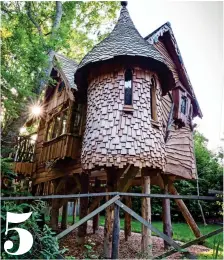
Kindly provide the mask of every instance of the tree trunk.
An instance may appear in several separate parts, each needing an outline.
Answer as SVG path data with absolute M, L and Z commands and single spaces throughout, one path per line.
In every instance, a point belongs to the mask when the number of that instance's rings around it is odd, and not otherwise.
M 73 225 L 76 221 L 76 210 L 77 200 L 74 200 L 73 214 L 71 215 L 73 215 L 73 219 L 72 223 Z

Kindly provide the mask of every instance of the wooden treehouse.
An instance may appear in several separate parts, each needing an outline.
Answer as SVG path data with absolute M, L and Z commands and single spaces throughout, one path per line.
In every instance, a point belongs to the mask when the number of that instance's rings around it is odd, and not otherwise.
M 40 119 L 35 143 L 30 136 L 19 137 L 18 146 L 15 161 L 15 172 L 29 176 L 32 180 L 32 195 L 63 194 L 115 191 L 128 192 L 132 186 L 141 185 L 144 193 L 150 193 L 150 185 L 158 185 L 164 193 L 178 194 L 173 184 L 177 180 L 183 179 L 187 180 L 196 179 L 196 169 L 192 134 L 193 132 L 192 119 L 197 116 L 202 117 L 200 109 L 187 73 L 173 32 L 170 23 L 165 24 L 144 38 L 139 34 L 130 17 L 126 5 L 123 1 L 119 19 L 110 35 L 94 47 L 83 59 L 79 64 L 55 52 L 54 64 L 51 74 L 52 81 L 46 88 L 42 106 L 43 112 Z M 58 216 L 59 208 L 63 206 L 63 213 L 62 228 L 66 228 L 66 200 L 58 199 L 52 201 L 51 216 L 51 224 L 54 229 L 58 229 Z M 109 208 L 106 213 L 104 248 L 105 257 L 109 257 L 109 252 L 113 209 Z M 98 197 L 91 201 L 86 198 L 80 198 L 80 216 L 83 217 L 99 206 L 102 197 Z M 172 236 L 169 199 L 163 199 L 163 211 L 164 231 L 167 235 Z M 196 236 L 200 236 L 200 232 L 190 213 L 182 200 L 178 199 L 177 204 Z M 150 223 L 150 199 L 144 198 L 142 202 L 142 216 Z M 143 239 L 142 250 L 147 250 L 149 230 L 143 228 L 142 235 Z M 86 234 L 86 223 L 78 229 L 78 239 L 81 244 Z M 125 230 L 126 240 L 130 235 L 130 216 L 125 214 Z M 94 233 L 98 226 L 98 216 L 93 219 Z M 131 206 L 131 199 L 126 199 L 126 204 Z

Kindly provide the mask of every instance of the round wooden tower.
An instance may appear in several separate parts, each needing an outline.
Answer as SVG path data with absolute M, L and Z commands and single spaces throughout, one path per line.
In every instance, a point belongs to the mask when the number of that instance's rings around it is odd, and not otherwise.
M 170 92 L 177 86 L 169 63 L 159 51 L 139 34 L 127 10 L 127 2 L 121 2 L 122 7 L 118 21 L 112 32 L 86 55 L 80 63 L 75 74 L 75 81 L 77 85 L 79 94 L 87 104 L 86 125 L 82 144 L 81 161 L 84 179 L 83 183 L 87 182 L 91 172 L 104 170 L 107 182 L 106 190 L 126 192 L 132 185 L 137 176 L 141 183 L 143 193 L 150 193 L 150 184 L 158 184 L 167 194 L 168 190 L 168 184 L 167 175 L 174 176 L 176 173 L 166 173 L 167 156 L 166 152 L 167 130 L 169 119 L 172 115 L 172 100 Z M 112 219 L 112 208 L 108 208 L 106 214 L 104 249 L 104 257 L 110 257 L 110 242 Z M 147 221 L 151 221 L 151 213 L 150 198 L 142 200 L 142 215 Z M 150 232 L 147 228 L 143 228 L 142 235 L 142 250 L 147 252 L 150 242 Z M 166 223 L 164 232 L 171 237 L 171 222 L 169 214 L 165 214 L 164 223 Z M 169 94 L 168 99 L 169 113 L 165 113 L 162 108 L 164 102 L 163 97 Z M 164 199 L 163 208 L 165 213 L 169 211 L 169 201 Z M 164 114 L 167 120 L 164 124 Z M 85 211 L 85 205 L 81 206 Z
M 161 55 L 154 47 L 144 40 L 135 27 L 126 7 L 126 2 L 121 2 L 122 6 L 119 19 L 115 27 L 109 36 L 93 48 L 83 59 L 79 65 L 75 76 L 75 80 L 79 90 L 85 97 L 87 94 L 87 106 L 86 127 L 83 139 L 81 159 L 82 166 L 84 170 L 89 171 L 95 170 L 103 167 L 107 174 L 107 190 L 110 191 L 114 190 L 127 191 L 133 178 L 142 170 L 144 192 L 150 192 L 149 187 L 149 176 L 163 172 L 165 168 L 165 147 L 163 131 L 161 104 L 161 97 L 169 91 L 174 84 L 172 74 L 164 59 Z M 150 220 L 150 210 L 149 199 L 145 199 L 144 211 L 143 214 L 149 222 Z M 124 182 L 119 182 L 119 179 L 126 170 L 130 171 Z M 145 239 L 149 238 L 145 233 Z M 110 230 L 109 223 L 107 229 Z M 106 219 L 110 218 L 108 215 Z

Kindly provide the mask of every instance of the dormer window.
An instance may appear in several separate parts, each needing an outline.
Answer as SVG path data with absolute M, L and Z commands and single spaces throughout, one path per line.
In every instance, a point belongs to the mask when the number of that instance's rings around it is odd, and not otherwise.
M 187 107 L 187 97 L 186 96 L 182 96 L 181 99 L 181 114 L 182 112 L 185 116 L 186 115 Z
M 189 95 L 184 88 L 180 87 L 176 87 L 176 88 L 172 90 L 172 93 L 174 105 L 174 112 L 173 116 L 176 123 L 179 127 L 185 126 L 187 122 L 189 116 L 191 100 Z
M 132 92 L 133 78 L 133 74 L 131 69 L 127 69 L 125 72 L 125 77 L 124 94 L 124 105 L 128 106 L 132 106 L 133 100 L 132 94 L 133 90 Z

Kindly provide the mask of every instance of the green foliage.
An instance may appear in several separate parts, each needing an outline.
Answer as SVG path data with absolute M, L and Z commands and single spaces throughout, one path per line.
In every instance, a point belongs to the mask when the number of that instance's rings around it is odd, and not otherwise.
M 84 254 L 84 258 L 87 259 L 97 259 L 99 258 L 95 255 L 94 250 L 93 248 L 96 244 L 89 239 L 88 240 L 88 244 L 87 242 L 84 246 L 85 249 Z
M 62 53 L 78 61 L 101 39 L 110 31 L 115 22 L 115 20 L 119 6 L 119 2 L 91 2 L 74 1 L 62 2 L 62 14 L 61 19 L 58 19 L 58 25 L 56 29 L 55 25 L 58 14 L 55 1 L 36 2 L 32 1 L 23 2 L 13 1 L 5 1 L 1 3 L 1 25 L 0 32 L 2 40 L 1 67 L 2 82 L 1 80 L 3 114 L 2 115 L 2 133 L 3 139 L 11 131 L 18 131 L 28 116 L 28 107 L 31 102 L 38 99 L 37 93 L 42 82 L 48 79 L 47 71 L 49 67 L 49 53 L 51 50 Z M 24 119 L 14 128 L 12 127 L 23 115 Z
M 1 210 L 1 226 L 2 224 L 1 233 L 1 258 L 4 259 L 54 259 L 61 255 L 65 252 L 65 249 L 61 250 L 59 248 L 58 242 L 55 237 L 55 235 L 47 225 L 45 225 L 42 231 L 38 225 L 38 221 L 41 221 L 40 217 L 40 213 L 44 208 L 46 204 L 42 201 L 35 201 L 34 203 L 30 204 L 25 203 L 17 204 L 14 202 L 3 202 Z M 24 213 L 32 211 L 33 212 L 29 219 L 19 225 L 19 227 L 28 230 L 32 234 L 34 239 L 34 243 L 31 249 L 26 254 L 18 256 L 12 255 L 7 254 L 4 250 L 4 243 L 8 240 L 13 241 L 13 247 L 11 251 L 14 252 L 16 251 L 19 245 L 19 237 L 17 232 L 13 231 L 9 231 L 7 235 L 5 235 L 6 219 L 6 212 Z

